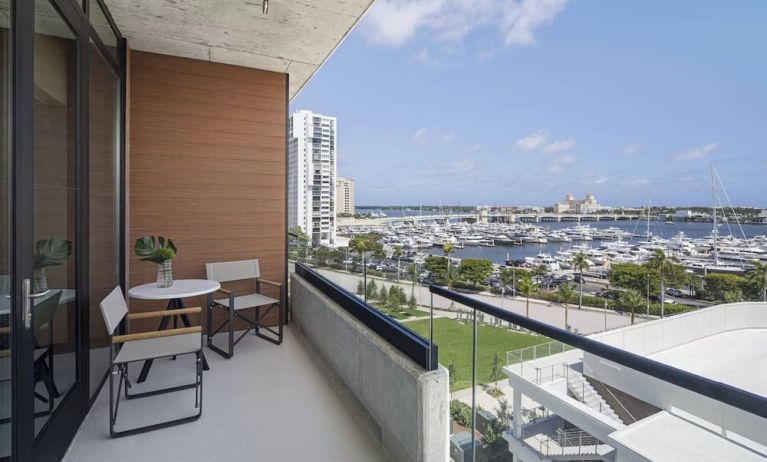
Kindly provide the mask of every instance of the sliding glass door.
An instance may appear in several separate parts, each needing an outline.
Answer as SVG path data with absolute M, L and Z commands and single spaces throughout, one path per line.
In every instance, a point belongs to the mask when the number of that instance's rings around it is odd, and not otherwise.
M 101 28 L 114 26 L 100 1 L 90 0 L 84 9 L 78 0 L 0 0 L 0 461 L 57 461 L 64 453 L 108 372 L 108 339 L 97 304 L 120 281 L 122 256 L 121 243 L 120 184 L 122 84 L 120 62 L 122 40 L 116 31 L 105 41 L 88 18 L 95 16 Z
M 0 0 L 0 461 L 10 457 L 12 449 L 13 408 L 12 403 L 12 384 L 13 324 L 11 320 L 11 237 L 11 192 L 12 182 L 10 138 L 11 127 L 10 122 L 11 103 L 10 98 L 11 68 L 11 25 L 9 0 Z

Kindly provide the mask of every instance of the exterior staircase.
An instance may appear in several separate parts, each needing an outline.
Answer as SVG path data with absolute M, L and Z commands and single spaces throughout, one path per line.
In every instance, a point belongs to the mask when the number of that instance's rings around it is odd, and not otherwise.
M 559 431 L 556 436 L 552 437 L 544 434 L 540 434 L 529 437 L 524 440 L 525 444 L 540 455 L 539 460 L 560 461 L 583 461 L 598 460 L 607 461 L 614 460 L 614 448 L 601 442 L 582 430 Z
M 618 422 L 625 423 L 601 395 L 600 395 L 583 374 L 572 369 L 569 369 L 567 377 L 567 389 L 577 400 L 585 404 L 591 408 L 612 419 Z

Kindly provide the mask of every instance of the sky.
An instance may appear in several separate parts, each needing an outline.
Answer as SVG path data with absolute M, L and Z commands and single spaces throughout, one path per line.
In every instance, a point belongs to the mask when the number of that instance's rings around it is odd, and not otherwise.
M 601 204 L 614 206 L 669 205 L 711 205 L 710 164 L 712 160 L 733 206 L 767 206 L 767 1 L 650 0 L 642 1 L 584 0 L 377 0 L 352 32 L 291 103 L 291 110 L 306 109 L 338 118 L 338 174 L 356 180 L 357 205 L 552 205 L 571 192 L 579 198 L 592 191 Z

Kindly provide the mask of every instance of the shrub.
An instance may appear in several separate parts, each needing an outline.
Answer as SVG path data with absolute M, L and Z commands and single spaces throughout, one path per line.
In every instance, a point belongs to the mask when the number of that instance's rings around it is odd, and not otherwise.
M 456 400 L 452 400 L 450 404 L 450 413 L 451 419 L 460 425 L 467 428 L 472 428 L 472 411 L 471 407 L 462 402 Z

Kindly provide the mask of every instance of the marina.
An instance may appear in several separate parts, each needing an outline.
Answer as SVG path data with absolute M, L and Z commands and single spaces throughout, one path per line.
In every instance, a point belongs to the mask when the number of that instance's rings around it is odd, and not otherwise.
M 383 226 L 359 226 L 340 228 L 339 235 L 348 237 L 365 232 L 376 232 L 382 236 L 382 242 L 389 248 L 401 247 L 416 262 L 428 255 L 443 255 L 443 244 L 452 244 L 454 248 L 453 258 L 481 258 L 490 260 L 497 265 L 512 264 L 532 267 L 545 266 L 548 271 L 571 270 L 570 262 L 575 254 L 583 251 L 594 271 L 607 270 L 613 263 L 645 263 L 655 249 L 663 249 L 666 254 L 696 273 L 717 272 L 741 273 L 751 268 L 753 261 L 767 262 L 767 229 L 762 225 L 717 224 L 692 222 L 669 222 L 657 220 L 598 222 L 583 224 L 562 222 L 531 224 L 474 223 L 460 222 L 436 223 L 394 223 Z

